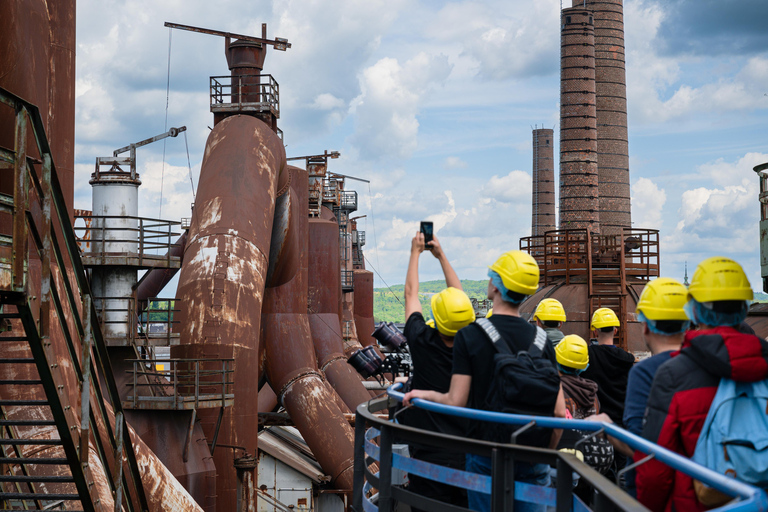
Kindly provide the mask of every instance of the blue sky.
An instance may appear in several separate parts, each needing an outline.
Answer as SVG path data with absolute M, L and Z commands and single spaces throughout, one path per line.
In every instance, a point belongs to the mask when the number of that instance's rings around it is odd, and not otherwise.
M 473 1 L 339 0 L 223 1 L 79 0 L 77 18 L 76 207 L 90 208 L 89 176 L 96 156 L 165 131 L 166 87 L 169 75 L 168 126 L 186 125 L 192 174 L 195 185 L 212 116 L 208 109 L 208 76 L 228 75 L 221 38 L 179 31 L 170 34 L 170 72 L 168 76 L 169 32 L 162 23 L 168 21 L 257 36 L 266 21 L 270 37 L 286 37 L 294 46 L 286 52 L 269 51 L 264 68 L 280 83 L 282 127 L 289 157 L 338 150 L 343 156 L 331 162 L 331 171 L 369 179 L 370 185 L 353 182 L 360 195 L 361 228 L 367 230 L 366 258 L 377 273 L 375 286 L 403 283 L 411 238 L 421 220 L 432 220 L 445 249 L 461 278 L 484 279 L 486 266 L 502 252 L 517 247 L 519 238 L 531 234 L 531 127 L 559 128 L 559 1 Z M 751 167 L 768 160 L 768 33 L 761 24 L 768 18 L 768 3 L 761 1 L 625 0 L 630 166 L 634 226 L 661 229 L 663 275 L 682 278 L 685 260 L 691 269 L 707 256 L 728 255 L 743 264 L 755 289 L 760 289 L 757 181 Z M 193 200 L 184 139 L 166 139 L 164 167 L 162 142 L 139 149 L 140 216 L 177 220 L 188 215 Z M 421 266 L 423 280 L 441 278 L 439 264 L 427 256 Z

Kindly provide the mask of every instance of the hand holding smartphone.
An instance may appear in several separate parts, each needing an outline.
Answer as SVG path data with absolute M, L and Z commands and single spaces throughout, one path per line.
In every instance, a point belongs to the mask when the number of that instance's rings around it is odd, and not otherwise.
M 425 247 L 429 250 L 429 245 L 433 238 L 433 222 L 429 221 L 421 221 L 420 226 L 420 232 L 424 234 Z

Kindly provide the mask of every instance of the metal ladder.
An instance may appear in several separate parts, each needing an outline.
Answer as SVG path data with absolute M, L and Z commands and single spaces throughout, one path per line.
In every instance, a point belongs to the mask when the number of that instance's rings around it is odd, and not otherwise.
M 92 301 L 89 286 L 38 108 L 0 88 L 0 108 L 9 107 L 15 112 L 15 150 L 0 149 L 0 173 L 13 173 L 13 195 L 0 197 L 0 218 L 12 225 L 12 233 L 0 233 L 0 320 L 4 328 L 0 335 L 0 448 L 0 503 L 4 507 L 32 510 L 78 509 L 85 511 L 109 510 L 105 503 L 114 501 L 114 511 L 148 511 L 148 507 L 136 458 Z M 34 456 L 52 450 L 51 457 Z

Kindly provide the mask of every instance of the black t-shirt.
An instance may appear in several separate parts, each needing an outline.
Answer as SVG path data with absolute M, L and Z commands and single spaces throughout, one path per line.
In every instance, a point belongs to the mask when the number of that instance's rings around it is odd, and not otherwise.
M 598 386 L 598 397 L 600 401 L 602 412 L 606 413 L 616 425 L 623 427 L 623 416 L 628 376 L 634 364 L 634 356 L 619 347 L 611 345 L 598 345 L 592 344 L 588 347 L 589 367 L 581 373 L 581 377 L 594 381 Z
M 445 345 L 437 330 L 426 325 L 423 315 L 419 312 L 414 312 L 407 320 L 404 330 L 404 334 L 407 339 L 413 367 L 412 389 L 433 390 L 444 394 L 449 390 L 452 373 L 453 357 L 453 348 Z M 433 413 L 419 408 L 412 408 L 402 414 L 402 422 L 407 425 L 422 429 L 430 430 L 453 435 L 463 435 L 466 431 L 467 420 L 437 413 Z
M 497 353 L 490 340 L 481 328 L 475 324 L 471 324 L 458 332 L 454 340 L 453 374 L 472 376 L 470 395 L 467 406 L 476 409 L 486 409 L 485 402 L 492 381 L 494 368 L 494 354 Z M 508 344 L 514 353 L 524 350 L 528 350 L 536 335 L 536 327 L 519 317 L 507 315 L 494 314 L 489 319 L 502 337 Z M 468 436 L 478 439 L 483 439 L 482 432 L 483 427 L 487 423 L 479 422 L 471 422 Z M 543 350 L 542 358 L 547 359 L 556 367 L 556 356 L 551 344 L 547 342 Z

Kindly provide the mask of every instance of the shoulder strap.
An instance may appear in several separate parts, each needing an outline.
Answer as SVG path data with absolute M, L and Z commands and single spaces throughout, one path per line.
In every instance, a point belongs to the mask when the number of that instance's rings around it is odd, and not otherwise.
M 506 341 L 502 337 L 498 331 L 487 318 L 476 319 L 476 324 L 483 330 L 492 343 L 493 346 L 497 352 L 508 354 L 513 354 Z M 546 333 L 542 328 L 537 326 L 535 337 L 528 351 L 532 357 L 541 357 L 544 348 L 547 342 L 547 337 Z
M 484 332 L 491 342 L 495 350 L 500 353 L 513 354 L 513 353 L 506 342 L 492 323 L 486 318 L 480 318 L 475 322 Z
M 537 331 L 533 342 L 529 348 L 529 353 L 534 357 L 541 357 L 543 353 L 543 350 L 547 342 L 547 334 L 541 327 L 537 326 Z

